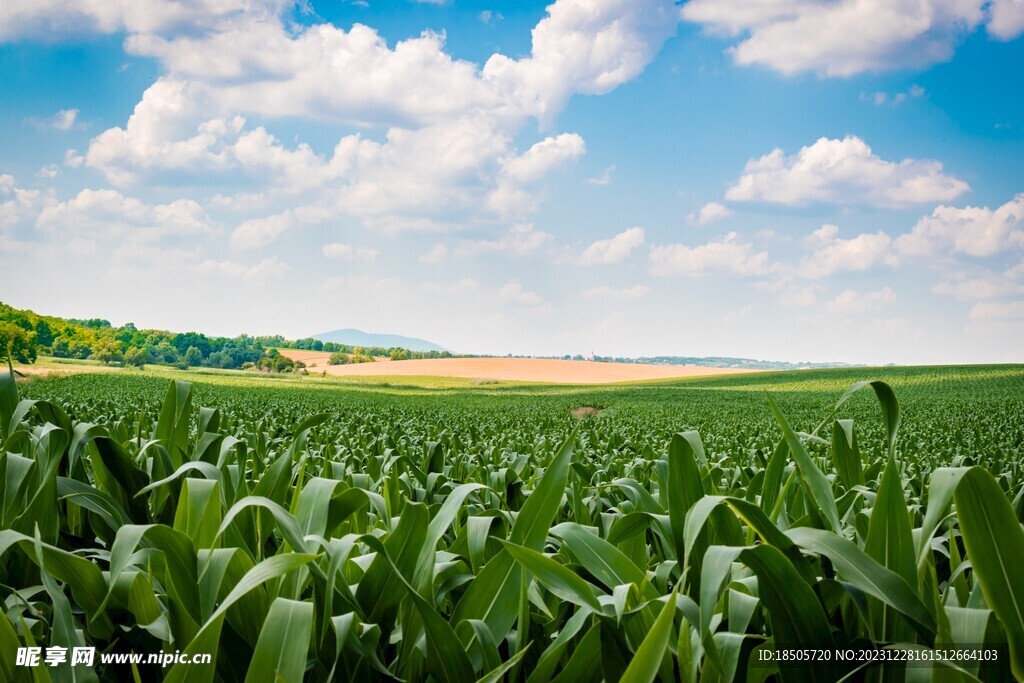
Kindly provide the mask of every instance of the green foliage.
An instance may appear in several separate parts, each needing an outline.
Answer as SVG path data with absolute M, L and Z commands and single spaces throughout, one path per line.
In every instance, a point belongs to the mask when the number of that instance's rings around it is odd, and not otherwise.
M 847 680 L 1008 680 L 1024 677 L 1024 546 L 1021 457 L 1024 444 L 1024 369 L 1006 367 L 878 369 L 885 384 L 859 384 L 863 371 L 802 372 L 594 389 L 530 386 L 475 390 L 274 388 L 281 380 L 168 382 L 139 373 L 103 373 L 16 385 L 8 372 L 0 380 L 0 646 L 87 644 L 105 651 L 212 653 L 214 665 L 140 666 L 138 680 L 194 681 L 299 680 L 515 681 L 836 680 L 858 667 L 831 661 L 763 663 L 757 655 L 769 647 L 903 647 L 926 653 L 937 647 L 980 646 L 998 653 L 997 662 L 950 661 L 932 670 L 876 663 Z M 570 412 L 579 405 L 603 405 L 601 415 L 580 422 Z M 57 680 L 85 680 L 87 672 L 39 669 Z M 100 681 L 125 676 L 123 669 L 96 667 Z M 4 681 L 30 671 L 4 668 Z
M 189 346 L 184 355 L 182 361 L 186 367 L 192 367 L 197 366 L 202 362 L 203 356 L 202 352 L 195 346 Z
M 4 360 L 8 358 L 21 363 L 31 363 L 35 361 L 37 356 L 36 332 L 27 330 L 12 323 L 0 321 L 0 355 Z
M 130 347 L 124 354 L 124 363 L 127 365 L 141 368 L 147 363 L 151 363 L 152 359 L 147 349 L 140 347 Z
M 374 362 L 374 358 L 363 351 L 362 347 L 355 347 L 348 351 L 334 351 L 329 358 L 329 365 L 335 365 Z
M 255 368 L 261 371 L 268 372 L 277 372 L 277 373 L 294 371 L 297 367 L 296 362 L 283 355 L 276 349 L 270 349 L 267 354 L 256 363 Z
M 109 338 L 102 338 L 94 345 L 91 358 L 99 361 L 104 364 L 120 363 L 123 359 L 123 344 L 115 339 Z

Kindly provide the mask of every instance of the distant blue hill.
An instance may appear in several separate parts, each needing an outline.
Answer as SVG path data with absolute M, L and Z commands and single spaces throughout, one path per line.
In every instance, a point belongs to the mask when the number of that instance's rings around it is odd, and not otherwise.
M 313 338 L 325 342 L 331 342 L 353 346 L 393 348 L 397 347 L 404 348 L 414 351 L 445 351 L 446 349 L 434 343 L 421 339 L 397 335 L 368 333 L 355 329 L 342 329 L 313 335 Z

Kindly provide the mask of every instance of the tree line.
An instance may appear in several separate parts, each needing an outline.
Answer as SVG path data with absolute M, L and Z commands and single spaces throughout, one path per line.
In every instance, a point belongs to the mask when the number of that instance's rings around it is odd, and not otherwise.
M 38 314 L 30 310 L 20 310 L 0 302 L 0 356 L 22 363 L 32 363 L 40 356 L 74 359 L 90 359 L 106 364 L 120 364 L 141 367 L 147 363 L 181 368 L 200 367 L 285 372 L 301 370 L 305 366 L 280 354 L 277 349 L 284 348 L 332 352 L 331 363 L 364 362 L 379 357 L 395 359 L 452 357 L 448 352 L 419 352 L 400 348 L 356 347 L 308 338 L 292 341 L 278 335 L 222 337 L 210 336 L 196 332 L 177 332 L 138 328 L 130 322 L 116 328 L 106 319 L 68 319 Z

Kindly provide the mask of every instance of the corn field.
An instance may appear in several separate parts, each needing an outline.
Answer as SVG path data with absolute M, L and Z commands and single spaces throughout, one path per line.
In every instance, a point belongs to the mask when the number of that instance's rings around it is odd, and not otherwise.
M 731 409 L 717 394 L 751 379 L 733 379 L 686 395 L 701 399 L 701 429 L 686 428 L 661 399 L 576 420 L 567 409 L 580 401 L 570 393 L 523 394 L 489 409 L 485 392 L 470 401 L 348 396 L 338 410 L 325 395 L 273 394 L 246 387 L 209 389 L 181 381 L 97 376 L 18 385 L 11 371 L 0 374 L 0 681 L 528 681 L 992 681 L 1024 678 L 1024 544 L 1021 460 L 1024 431 L 1020 372 L 998 382 L 1002 413 L 940 384 L 910 391 L 922 401 L 914 411 L 902 409 L 890 382 L 861 381 L 821 402 L 825 389 L 804 400 L 779 375 Z M 213 655 L 209 664 L 18 667 L 13 652 L 33 646 L 94 647 L 100 653 L 155 652 Z M 851 662 L 764 653 L 853 650 L 921 657 L 958 648 L 992 653 L 988 659 L 952 658 L 913 663 L 883 655 Z M 202 391 L 215 399 L 213 409 L 197 405 Z

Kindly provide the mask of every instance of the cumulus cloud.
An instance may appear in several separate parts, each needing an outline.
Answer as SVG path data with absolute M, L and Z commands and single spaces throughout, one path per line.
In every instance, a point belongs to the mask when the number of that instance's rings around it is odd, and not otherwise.
M 11 174 L 1 174 L 0 179 L 0 231 L 7 231 L 18 225 L 27 223 L 34 219 L 43 207 L 53 202 L 51 195 L 37 190 L 32 190 L 18 187 L 16 180 Z
M 330 216 L 329 212 L 322 207 L 313 206 L 288 209 L 278 214 L 250 219 L 239 224 L 232 232 L 230 240 L 233 247 L 241 249 L 256 249 L 266 246 L 297 226 L 315 224 L 319 223 Z
M 715 202 L 708 202 L 696 212 L 688 216 L 689 222 L 699 225 L 705 225 L 718 220 L 726 218 L 732 215 L 733 211 L 721 203 Z
M 606 301 L 609 300 L 624 301 L 640 299 L 646 296 L 649 292 L 649 287 L 642 285 L 635 285 L 631 287 L 623 288 L 617 288 L 605 285 L 592 288 L 585 290 L 580 294 L 581 298 L 589 300 L 593 299 Z
M 834 225 L 825 225 L 804 238 L 801 243 L 810 252 L 801 260 L 798 271 L 800 276 L 806 278 L 822 278 L 845 272 L 863 272 L 879 266 L 894 267 L 904 263 L 939 257 L 951 259 L 959 255 L 966 255 L 978 259 L 1024 250 L 1024 195 L 1020 195 L 993 210 L 987 207 L 970 207 L 960 208 L 940 206 L 929 215 L 921 218 L 910 231 L 894 238 L 886 232 L 863 233 L 847 239 L 839 236 L 839 228 Z M 960 273 L 938 285 L 937 292 L 967 299 L 995 288 L 994 277 L 971 278 Z M 1011 270 L 1001 277 L 1010 277 Z
M 585 142 L 578 134 L 562 134 L 557 136 L 547 138 L 535 144 L 522 154 L 504 159 L 501 164 L 501 170 L 498 175 L 497 186 L 487 199 L 487 206 L 502 215 L 534 211 L 538 198 L 528 190 L 537 185 L 551 171 L 585 154 Z
M 847 240 L 838 236 L 838 227 L 833 225 L 824 225 L 804 240 L 804 245 L 810 247 L 813 251 L 802 259 L 798 271 L 800 276 L 806 278 L 821 278 L 844 272 L 863 272 L 879 265 L 896 266 L 900 259 L 893 249 L 893 240 L 889 235 L 881 231 L 874 233 L 863 233 Z
M 498 288 L 496 295 L 498 301 L 506 303 L 512 303 L 524 307 L 544 311 L 549 311 L 552 307 L 539 293 L 526 289 L 519 280 L 514 279 L 507 282 Z
M 917 223 L 911 232 L 898 238 L 896 244 L 901 253 L 914 256 L 929 256 L 947 249 L 977 257 L 991 256 L 1006 250 L 1024 248 L 1024 193 L 993 210 L 986 207 L 972 207 L 958 208 L 943 206 L 936 208 L 931 215 L 923 218 Z
M 61 173 L 60 166 L 52 163 L 50 164 L 46 164 L 37 171 L 36 176 L 43 179 L 50 180 L 58 177 Z
M 753 244 L 739 239 L 736 232 L 730 232 L 721 239 L 693 247 L 681 244 L 671 244 L 651 247 L 649 255 L 652 274 L 664 276 L 678 275 L 690 277 L 700 277 L 713 273 L 722 273 L 742 277 L 764 275 L 773 271 L 776 267 L 769 262 L 769 254 L 765 251 L 758 251 Z
M 357 247 L 350 244 L 342 243 L 329 243 L 323 245 L 322 252 L 325 257 L 348 261 L 358 260 L 356 261 L 370 262 L 375 260 L 379 254 L 378 250 L 366 247 Z
M 850 289 L 845 289 L 833 299 L 828 302 L 826 307 L 829 312 L 843 315 L 860 314 L 870 312 L 876 312 L 894 304 L 896 300 L 896 295 L 890 287 L 886 286 L 880 290 L 863 292 Z
M 983 25 L 991 37 L 1000 40 L 1012 39 L 1024 31 L 1024 6 L 1017 0 L 921 0 L 913 2 L 894 2 L 886 0 L 768 0 L 757 2 L 746 0 L 691 0 L 682 7 L 682 17 L 705 27 L 709 33 L 738 40 L 727 50 L 739 65 L 762 65 L 784 74 L 809 71 L 828 76 L 848 76 L 866 71 L 875 72 L 903 68 L 916 68 L 950 59 L 959 40 Z
M 778 148 L 766 155 L 748 162 L 741 177 L 727 191 L 725 197 L 731 201 L 758 201 L 790 205 L 804 205 L 814 203 L 858 203 L 893 207 L 932 202 L 949 201 L 970 190 L 967 183 L 943 172 L 943 166 L 939 161 L 908 159 L 898 162 L 882 160 L 860 137 L 848 136 L 842 140 L 823 138 L 791 155 Z
M 148 204 L 138 199 L 126 196 L 114 190 L 100 190 L 84 189 L 71 199 L 42 209 L 35 224 L 42 232 L 66 239 L 79 238 L 132 240 L 138 242 L 154 241 L 170 236 L 195 235 L 208 235 L 216 232 L 216 227 L 199 204 L 190 199 L 181 199 L 165 204 Z
M 32 117 L 25 120 L 29 123 L 35 126 L 43 128 L 49 128 L 60 131 L 68 131 L 78 126 L 79 109 L 64 109 L 47 118 L 40 118 Z
M 816 305 L 821 294 L 825 291 L 825 287 L 817 283 L 808 283 L 804 281 L 799 281 L 790 275 L 784 274 L 772 279 L 759 281 L 754 284 L 755 289 L 773 294 L 776 305 L 787 308 L 806 308 Z
M 580 257 L 580 263 L 585 266 L 602 265 L 611 265 L 621 263 L 627 258 L 634 248 L 641 246 L 644 242 L 645 234 L 643 229 L 639 227 L 632 227 L 608 239 L 594 242 L 583 251 Z
M 389 45 L 376 30 L 358 23 L 347 30 L 325 23 L 304 27 L 289 25 L 271 7 L 269 17 L 251 11 L 189 31 L 129 30 L 125 45 L 129 53 L 158 59 L 165 72 L 144 94 L 128 121 L 93 138 L 85 161 L 120 186 L 144 181 L 165 184 L 207 183 L 216 178 L 244 176 L 256 190 L 299 195 L 314 193 L 324 209 L 355 217 L 367 228 L 393 230 L 420 224 L 489 225 L 493 218 L 522 220 L 539 205 L 545 176 L 585 154 L 585 141 L 575 133 L 550 134 L 522 150 L 516 143 L 532 118 L 548 129 L 573 94 L 603 94 L 638 76 L 673 32 L 678 18 L 671 0 L 556 0 L 533 31 L 530 53 L 516 60 L 496 53 L 482 65 L 452 58 L 446 51 L 444 34 L 429 32 Z M 329 153 L 314 152 L 307 144 L 286 144 L 270 131 L 275 121 L 287 117 L 308 118 L 365 130 L 343 136 Z M 263 125 L 252 127 L 248 119 L 257 118 Z
M 80 155 L 75 149 L 69 149 L 65 151 L 63 165 L 69 168 L 79 168 L 84 164 L 85 160 L 84 156 Z

